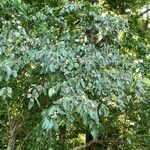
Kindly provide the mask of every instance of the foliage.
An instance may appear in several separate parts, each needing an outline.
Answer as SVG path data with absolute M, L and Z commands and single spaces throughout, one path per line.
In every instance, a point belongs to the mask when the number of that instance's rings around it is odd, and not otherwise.
M 137 5 L 132 9 L 130 1 L 120 5 L 120 1 L 91 2 L 85 1 L 70 1 L 60 0 L 59 2 L 53 1 L 42 1 L 38 0 L 30 1 L 10 0 L 12 1 L 3 0 L 0 4 L 1 15 L 0 30 L 0 96 L 1 104 L 0 121 L 2 134 L 0 138 L 1 149 L 5 149 L 7 144 L 8 149 L 26 149 L 69 149 L 82 143 L 77 140 L 77 144 L 70 144 L 77 139 L 80 133 L 87 135 L 91 134 L 93 140 L 100 140 L 102 143 L 98 145 L 98 149 L 148 149 L 150 146 L 148 141 L 150 134 L 149 128 L 150 126 L 149 87 L 149 49 L 148 34 L 143 37 L 142 34 L 145 32 L 149 33 L 149 28 L 145 29 L 142 25 L 141 17 L 137 17 L 136 10 L 148 2 L 146 1 L 142 2 L 136 1 Z M 126 9 L 130 9 L 135 13 L 126 14 Z M 117 5 L 122 6 L 126 6 L 119 11 Z M 97 145 L 93 145 L 96 150 Z

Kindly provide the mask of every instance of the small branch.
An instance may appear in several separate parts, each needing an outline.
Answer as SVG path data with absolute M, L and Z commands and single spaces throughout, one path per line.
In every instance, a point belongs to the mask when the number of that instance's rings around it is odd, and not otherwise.
M 7 132 L 8 128 L 7 125 L 6 125 L 1 122 L 0 121 L 0 125 L 2 125 L 6 130 Z
M 23 146 L 25 142 L 28 138 L 31 133 L 31 131 L 30 131 L 23 140 L 21 145 L 20 148 L 21 149 L 23 149 Z
M 143 16 L 144 14 L 149 12 L 150 10 L 150 9 L 147 9 L 147 10 L 143 12 L 140 14 L 139 15 L 139 16 Z

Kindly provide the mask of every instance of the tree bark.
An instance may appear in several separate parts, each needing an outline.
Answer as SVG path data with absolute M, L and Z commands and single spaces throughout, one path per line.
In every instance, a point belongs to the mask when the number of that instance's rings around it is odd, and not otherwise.
M 122 15 L 126 14 L 125 13 L 125 7 L 124 2 L 121 2 L 120 6 L 119 4 L 119 13 Z
M 89 146 L 86 147 L 85 150 L 106 150 L 107 149 L 107 145 L 105 145 L 101 142 L 104 142 L 102 141 L 102 137 L 98 137 L 98 139 L 94 141 L 93 137 L 92 137 L 91 133 L 86 133 L 86 145 L 89 145 Z M 89 144 L 90 142 L 90 145 Z
M 60 141 L 65 142 L 66 136 L 66 127 L 64 126 L 60 126 L 62 127 L 59 127 L 60 132 L 59 133 L 59 137 Z
M 90 133 L 86 133 L 86 144 L 87 146 L 89 142 L 93 140 L 93 138 L 91 134 Z M 91 145 L 85 148 L 85 150 L 93 150 L 93 144 L 91 144 Z
M 11 135 L 8 142 L 7 150 L 14 150 L 16 138 L 16 134 L 15 133 Z
M 17 134 L 18 130 L 18 127 L 16 117 L 13 117 L 10 121 L 10 127 L 9 131 L 8 135 L 9 133 L 9 137 L 8 140 L 9 138 L 8 143 L 7 150 L 14 150 L 16 139 Z
M 63 125 L 59 127 L 59 141 L 60 139 L 62 149 L 65 149 L 66 144 L 65 146 L 66 138 L 66 126 Z

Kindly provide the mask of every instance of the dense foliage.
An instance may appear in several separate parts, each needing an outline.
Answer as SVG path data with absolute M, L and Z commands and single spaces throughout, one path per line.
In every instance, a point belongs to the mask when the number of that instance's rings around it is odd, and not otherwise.
M 150 45 L 149 40 L 150 36 L 149 23 L 149 4 L 148 0 L 123 1 L 119 0 L 115 0 L 89 1 L 85 0 L 81 1 L 76 0 L 72 1 L 64 0 L 57 1 L 53 0 L 35 0 L 31 1 L 27 0 L 0 0 L 0 111 L 0 149 L 15 150 L 52 150 L 82 149 L 91 150 L 107 149 L 136 150 L 148 150 L 150 147 L 150 96 L 149 92 L 150 88 L 150 74 L 149 70 L 150 60 Z M 141 12 L 142 8 L 147 9 Z M 143 16 L 147 14 L 146 18 Z

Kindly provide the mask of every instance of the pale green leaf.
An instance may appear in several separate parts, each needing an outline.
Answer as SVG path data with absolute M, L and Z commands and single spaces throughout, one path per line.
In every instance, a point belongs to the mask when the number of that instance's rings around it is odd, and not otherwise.
M 47 129 L 49 126 L 50 122 L 46 116 L 42 125 L 43 130 L 44 129 Z
M 50 88 L 48 92 L 49 97 L 52 97 L 55 92 L 56 91 L 52 88 Z
M 29 103 L 28 104 L 28 110 L 32 108 L 34 104 L 34 99 L 30 99 Z
M 96 127 L 94 127 L 91 129 L 91 133 L 93 137 L 93 139 L 96 139 L 98 134 L 98 131 Z

